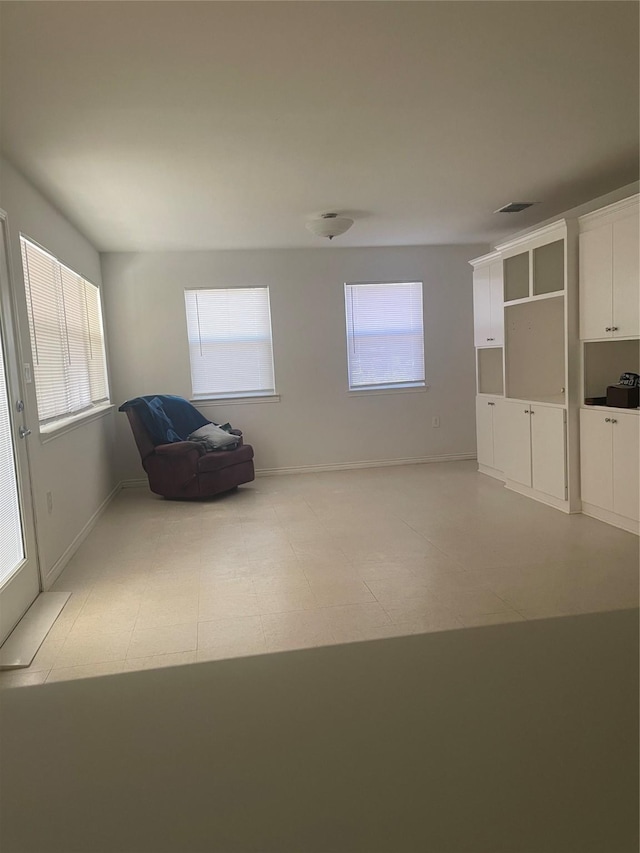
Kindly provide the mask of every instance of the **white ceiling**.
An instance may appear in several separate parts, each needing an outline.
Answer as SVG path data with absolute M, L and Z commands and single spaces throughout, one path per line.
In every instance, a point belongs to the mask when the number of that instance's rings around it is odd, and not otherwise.
M 638 3 L 623 2 L 2 2 L 2 143 L 5 154 L 101 251 L 316 246 L 327 243 L 304 229 L 305 220 L 323 211 L 338 211 L 356 218 L 355 226 L 332 245 L 355 246 L 490 242 L 638 178 Z M 543 202 L 528 212 L 509 217 L 491 212 L 512 199 Z

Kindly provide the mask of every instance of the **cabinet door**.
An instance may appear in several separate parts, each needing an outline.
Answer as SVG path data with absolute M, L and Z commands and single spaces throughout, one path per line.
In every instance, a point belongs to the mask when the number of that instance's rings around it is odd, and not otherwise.
M 585 502 L 609 511 L 613 511 L 613 432 L 611 423 L 606 421 L 607 416 L 604 412 L 581 410 L 580 415 L 581 494 L 581 499 Z
M 500 398 L 496 398 L 495 404 L 492 408 L 493 414 L 493 443 L 494 467 L 500 471 L 504 471 L 504 443 L 505 443 L 503 410 L 504 400 Z
M 613 224 L 613 318 L 614 336 L 627 337 L 640 336 L 640 281 L 639 258 L 640 245 L 639 232 L 640 223 L 638 214 L 625 218 Z
M 611 431 L 613 435 L 613 511 L 625 517 L 636 521 L 640 520 L 639 503 L 639 481 L 640 459 L 639 447 L 640 439 L 640 418 L 638 414 L 616 414 L 612 415 L 613 425 Z
M 501 409 L 501 431 L 503 439 L 502 455 L 503 469 L 506 479 L 528 486 L 532 486 L 531 468 L 530 406 L 526 403 L 503 401 Z
M 473 276 L 474 327 L 475 347 L 492 346 L 490 287 L 490 273 L 488 265 L 474 270 Z
M 503 298 L 503 268 L 502 261 L 500 260 L 491 264 L 489 268 L 490 280 L 490 312 L 492 345 L 496 346 L 502 346 L 504 341 L 504 321 Z
M 562 500 L 566 500 L 566 444 L 565 413 L 563 409 L 547 407 L 534 403 L 531 407 L 531 433 L 532 479 L 533 488 L 544 493 Z
M 579 252 L 580 298 L 580 338 L 585 339 L 603 338 L 612 336 L 611 331 L 605 331 L 613 325 L 613 290 L 612 225 L 606 225 L 580 234 Z
M 487 398 L 478 396 L 476 400 L 477 455 L 477 459 L 478 463 L 489 467 L 494 467 L 494 447 L 493 424 L 493 401 L 487 400 Z

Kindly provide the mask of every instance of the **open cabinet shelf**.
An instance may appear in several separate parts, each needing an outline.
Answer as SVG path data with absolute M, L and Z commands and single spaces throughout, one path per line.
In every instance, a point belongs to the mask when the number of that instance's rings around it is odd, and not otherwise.
M 584 342 L 583 359 L 584 393 L 583 398 L 605 397 L 607 386 L 616 384 L 622 373 L 631 372 L 640 374 L 640 340 L 614 340 L 588 342 Z M 631 408 L 629 411 L 638 411 Z

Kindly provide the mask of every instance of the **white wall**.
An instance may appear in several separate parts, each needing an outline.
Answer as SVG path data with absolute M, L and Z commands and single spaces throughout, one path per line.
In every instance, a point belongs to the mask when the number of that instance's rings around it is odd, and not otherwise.
M 34 431 L 29 440 L 29 453 L 41 572 L 46 586 L 51 583 L 65 556 L 92 517 L 112 492 L 117 483 L 114 460 L 114 412 L 110 411 L 100 419 L 80 425 L 71 431 L 42 441 L 37 430 L 38 419 L 34 384 L 25 385 L 26 421 Z M 0 205 L 8 214 L 12 276 L 18 311 L 18 320 L 23 362 L 31 362 L 31 355 L 19 239 L 21 232 L 41 244 L 69 266 L 97 285 L 101 285 L 100 259 L 95 249 L 53 206 L 6 161 L 0 161 Z M 50 490 L 53 500 L 53 512 L 48 514 L 46 496 Z
M 157 253 L 116 253 L 102 255 L 106 315 L 110 339 L 114 400 L 120 402 L 137 395 L 172 392 L 189 398 L 191 391 L 183 291 L 187 287 L 270 286 L 277 392 L 282 396 L 279 403 L 197 405 L 212 420 L 229 422 L 245 431 L 246 440 L 255 446 L 257 469 L 264 470 L 475 453 L 474 360 L 472 317 L 472 275 L 468 260 L 486 251 L 486 246 L 457 246 L 345 249 L 326 247 L 316 249 Z M 424 285 L 427 391 L 356 397 L 347 393 L 344 282 L 422 280 Z M 143 473 L 124 415 L 117 415 L 119 472 L 122 479 L 139 478 Z M 431 428 L 432 415 L 441 418 L 441 428 Z

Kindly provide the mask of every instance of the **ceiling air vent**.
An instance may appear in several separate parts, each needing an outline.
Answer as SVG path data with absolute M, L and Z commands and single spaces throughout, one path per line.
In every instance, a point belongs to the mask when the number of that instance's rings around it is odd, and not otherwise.
M 522 211 L 528 208 L 537 203 L 538 202 L 511 202 L 493 212 L 496 213 L 517 213 Z

